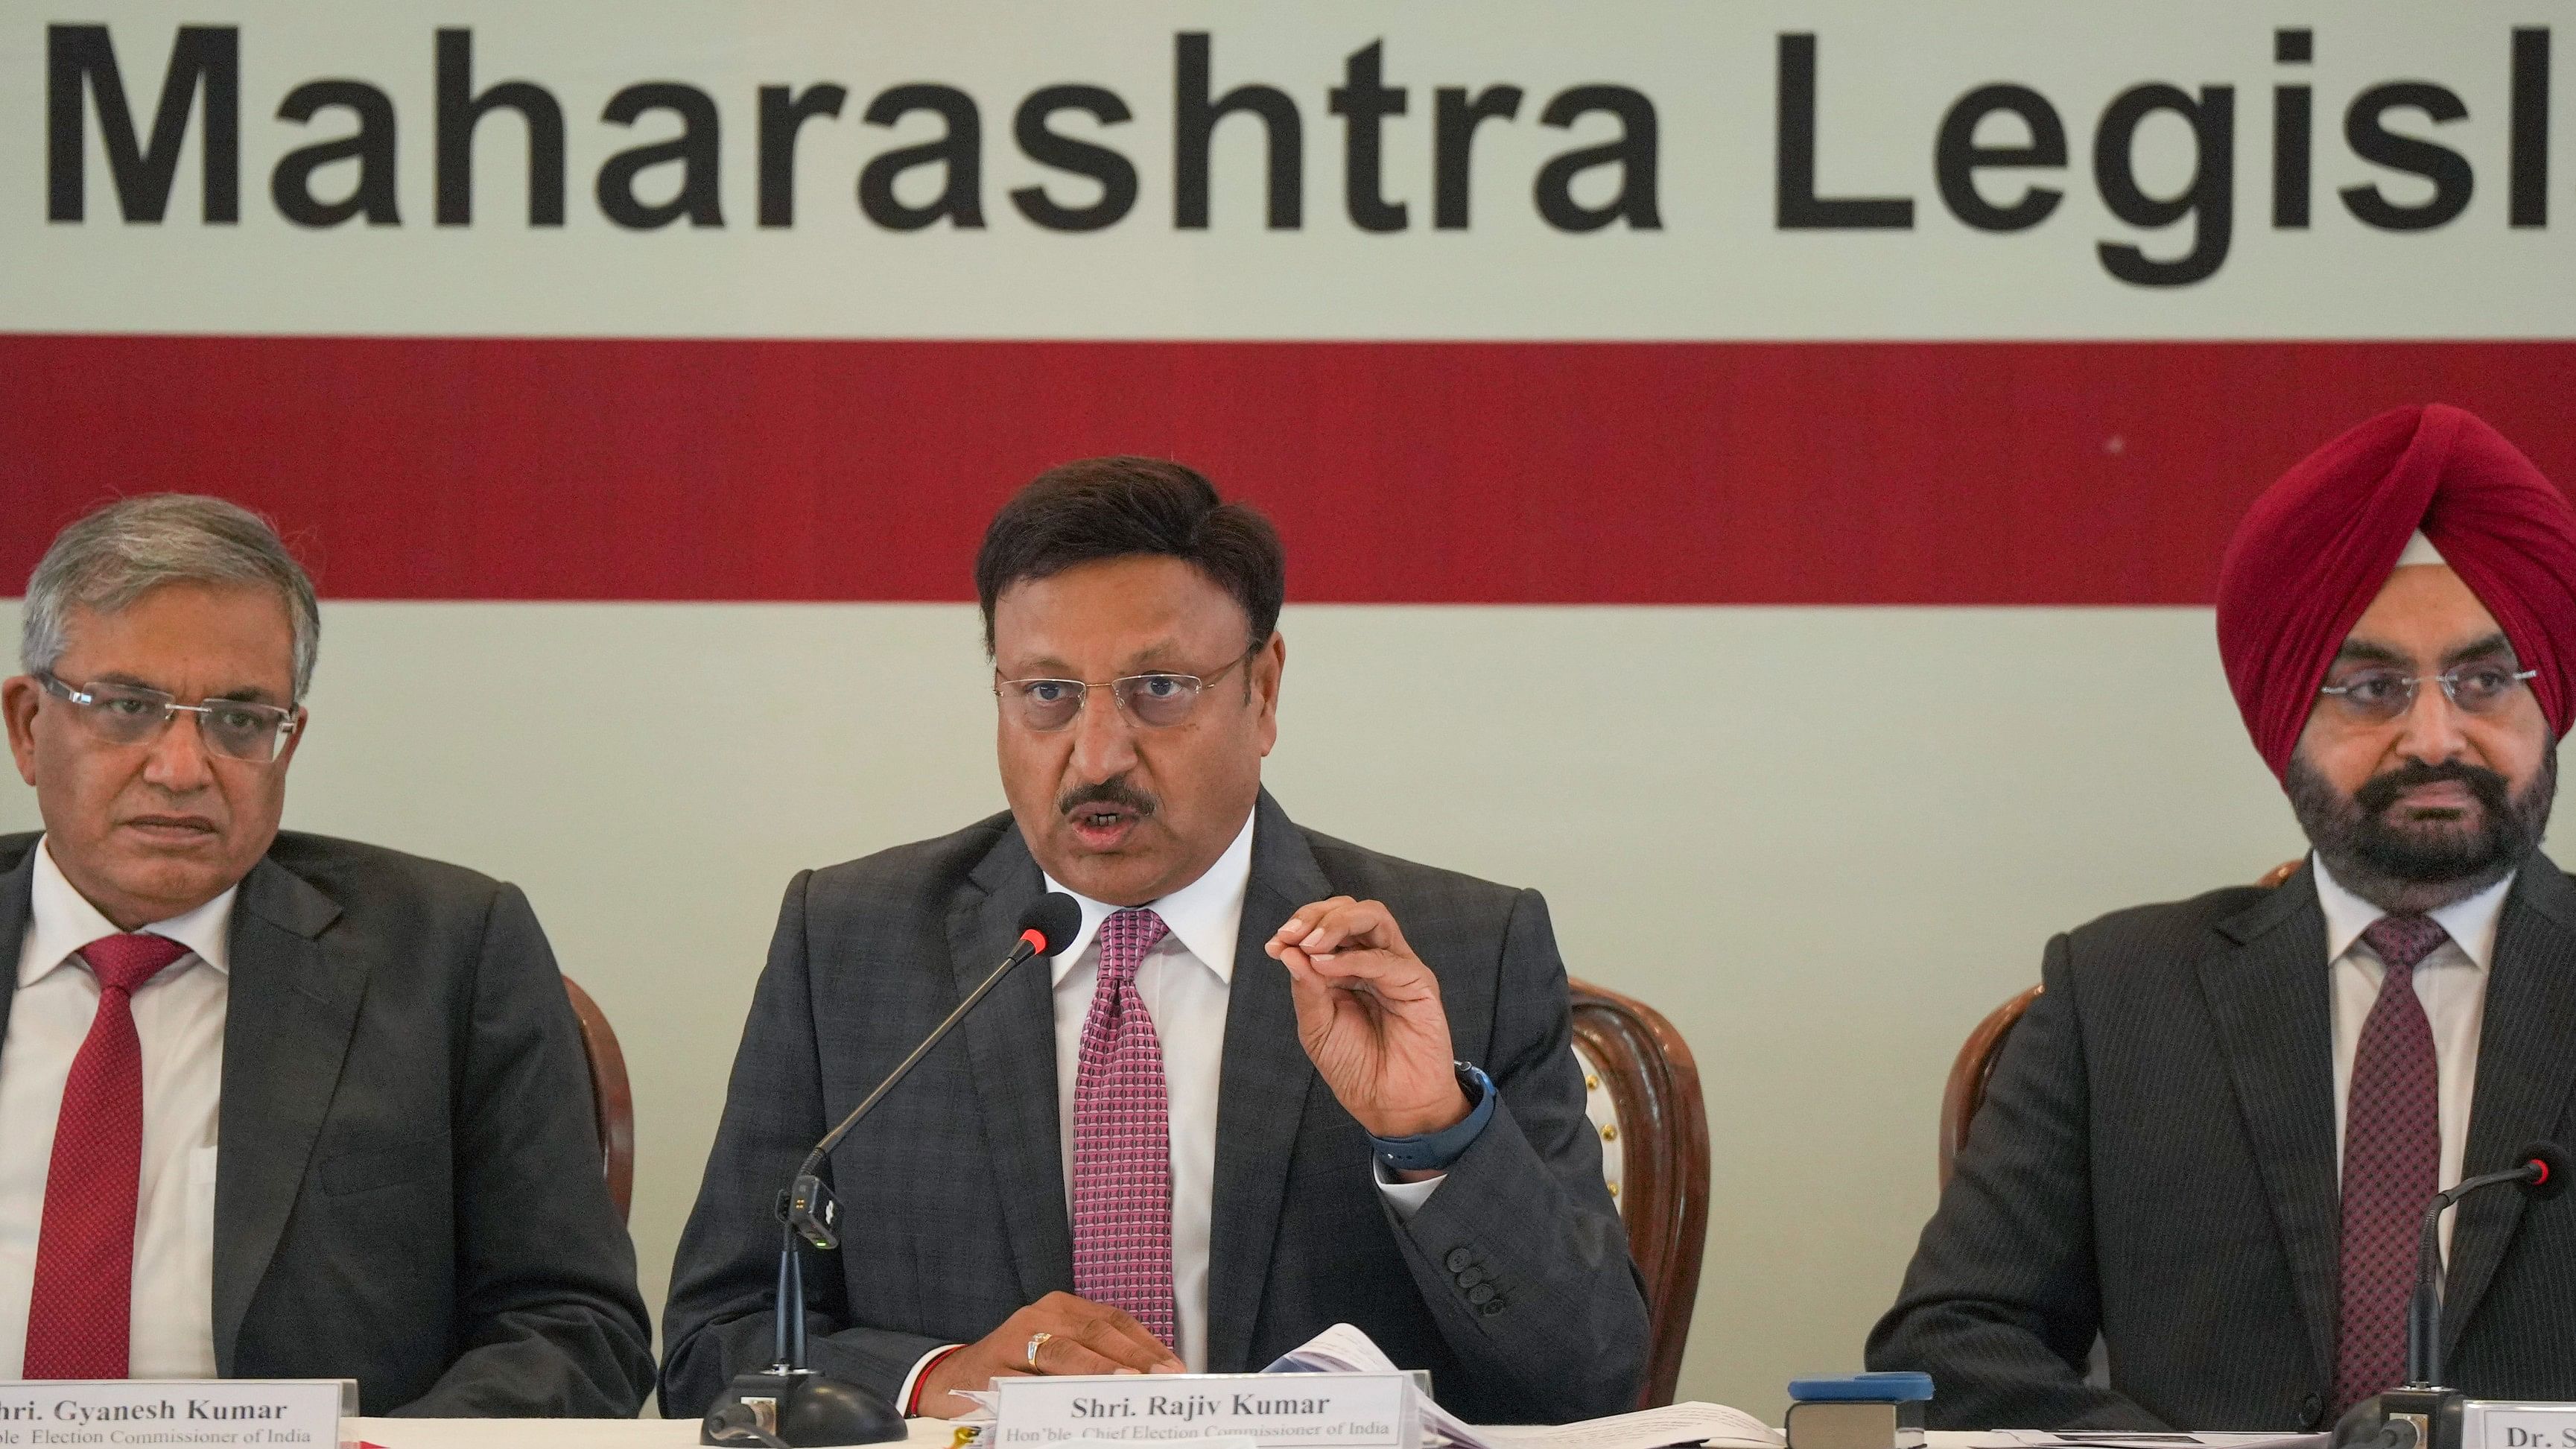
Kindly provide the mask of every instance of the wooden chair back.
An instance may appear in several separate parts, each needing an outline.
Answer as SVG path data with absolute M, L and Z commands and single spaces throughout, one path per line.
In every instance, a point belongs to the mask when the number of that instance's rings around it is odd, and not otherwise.
M 2005 1043 L 2042 988 L 2034 985 L 2011 998 L 1986 1016 L 1969 1035 L 1956 1056 L 1945 1085 L 1938 1127 L 1938 1182 L 1945 1190 L 1951 1178 L 1956 1153 L 1966 1142 L 1973 1119 L 1983 1103 L 1989 1081 Z M 2286 861 L 2264 873 L 2255 884 L 2264 890 L 2277 887 L 2293 876 L 2304 862 L 2302 857 Z
M 562 979 L 579 1027 L 593 1090 L 595 1125 L 602 1153 L 605 1180 L 622 1222 L 629 1216 L 634 1176 L 634 1112 L 631 1088 L 622 1050 L 613 1027 L 589 994 L 567 975 Z
M 1639 1406 L 1656 1407 L 1672 1403 L 1695 1304 L 1705 1247 L 1710 1176 L 1710 1151 L 1705 1107 L 1694 1055 L 1667 1018 L 1640 1000 L 1577 980 L 1570 987 L 1575 1047 L 1587 1078 L 1588 1112 L 1603 1141 L 1604 1171 L 1626 1228 L 1633 1258 L 1645 1282 L 1650 1316 L 1650 1369 Z

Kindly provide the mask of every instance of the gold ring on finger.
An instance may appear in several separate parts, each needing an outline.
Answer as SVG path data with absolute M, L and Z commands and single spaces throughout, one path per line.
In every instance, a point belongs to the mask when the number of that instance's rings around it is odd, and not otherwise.
M 1026 1367 L 1033 1372 L 1039 1372 L 1038 1355 L 1040 1348 L 1054 1336 L 1051 1332 L 1039 1331 L 1028 1340 L 1024 1355 Z

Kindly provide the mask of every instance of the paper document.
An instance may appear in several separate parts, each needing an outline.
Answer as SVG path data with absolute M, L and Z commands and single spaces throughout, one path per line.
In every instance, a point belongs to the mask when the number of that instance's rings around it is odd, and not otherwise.
M 1696 1401 L 1558 1426 L 1481 1426 L 1475 1431 L 1490 1449 L 1663 1449 L 1667 1446 L 1698 1443 L 1742 1449 L 1776 1449 L 1784 1443 L 1782 1436 L 1746 1413 L 1726 1406 Z
M 1721 1405 L 1693 1402 L 1562 1425 L 1508 1426 L 1472 1426 L 1426 1398 L 1421 1409 L 1431 1438 L 1466 1449 L 1666 1449 L 1670 1446 L 1705 1443 L 1725 1449 L 1780 1449 L 1783 1437 L 1747 1414 Z M 1385 1372 L 1397 1367 L 1365 1333 L 1350 1324 L 1335 1324 L 1272 1364 L 1265 1372 Z

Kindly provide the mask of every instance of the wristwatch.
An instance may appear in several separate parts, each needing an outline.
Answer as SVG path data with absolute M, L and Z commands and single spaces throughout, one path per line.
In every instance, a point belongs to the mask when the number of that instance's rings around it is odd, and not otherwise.
M 1393 1137 L 1372 1136 L 1371 1141 L 1378 1161 L 1391 1171 L 1434 1171 L 1447 1169 L 1466 1153 L 1493 1116 L 1496 1099 L 1495 1087 L 1485 1072 L 1470 1063 L 1453 1062 L 1459 1085 L 1471 1102 L 1471 1111 L 1459 1122 L 1436 1132 Z

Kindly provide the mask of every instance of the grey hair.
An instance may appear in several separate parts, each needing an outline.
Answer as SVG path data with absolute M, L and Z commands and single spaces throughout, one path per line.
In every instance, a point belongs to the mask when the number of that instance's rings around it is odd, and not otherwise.
M 295 699 L 304 698 L 317 661 L 320 626 L 316 596 L 309 578 L 266 519 L 229 501 L 201 495 L 158 493 L 123 499 L 75 521 L 58 535 L 29 578 L 23 609 L 20 661 L 27 673 L 50 673 L 68 647 L 68 616 L 75 607 L 113 615 L 157 587 L 179 583 L 268 587 L 278 592 L 291 620 Z

